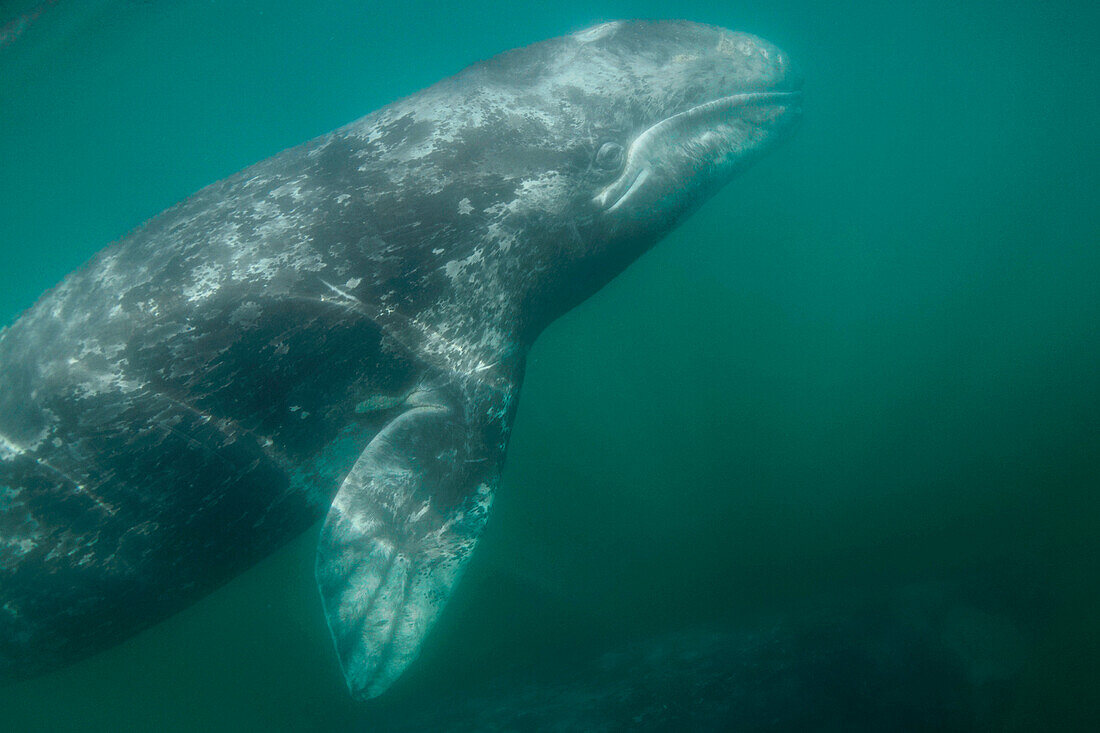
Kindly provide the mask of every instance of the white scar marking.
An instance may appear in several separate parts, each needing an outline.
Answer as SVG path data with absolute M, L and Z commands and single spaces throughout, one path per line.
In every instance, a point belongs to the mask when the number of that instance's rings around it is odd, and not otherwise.
M 425 501 L 419 509 L 410 515 L 409 520 L 411 522 L 415 522 L 422 518 L 430 509 L 430 502 Z
M 353 301 L 362 305 L 362 303 L 358 298 L 344 290 L 322 279 L 321 282 L 329 288 L 347 300 Z M 349 281 L 348 284 L 351 287 L 355 287 L 350 283 L 353 281 Z
M 13 456 L 20 455 L 25 451 L 24 447 L 18 444 L 3 434 L 0 434 L 0 456 L 4 456 L 9 455 Z
M 590 43 L 606 36 L 614 31 L 622 25 L 621 21 L 615 21 L 598 25 L 593 27 L 573 34 L 574 38 L 583 43 Z

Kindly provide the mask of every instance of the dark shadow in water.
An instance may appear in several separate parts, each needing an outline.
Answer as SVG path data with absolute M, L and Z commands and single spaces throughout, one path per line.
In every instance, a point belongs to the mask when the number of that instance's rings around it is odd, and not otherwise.
M 856 592 L 843 599 L 825 599 L 801 612 L 747 622 L 736 627 L 691 628 L 640 639 L 589 658 L 521 666 L 485 684 L 456 682 L 452 695 L 375 705 L 362 721 L 360 731 L 932 731 L 999 730 L 1035 629 L 1036 610 L 1010 605 L 986 593 L 936 583 L 889 589 Z

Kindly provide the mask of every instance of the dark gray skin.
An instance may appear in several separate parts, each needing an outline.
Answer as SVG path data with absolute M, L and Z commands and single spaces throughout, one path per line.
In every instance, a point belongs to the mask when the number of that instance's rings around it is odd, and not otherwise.
M 499 478 L 527 350 L 542 328 L 610 280 L 735 174 L 791 131 L 799 114 L 798 77 L 783 52 L 752 36 L 684 22 L 608 24 L 503 54 L 335 131 L 248 168 L 162 213 L 70 275 L 0 336 L 0 675 L 27 676 L 79 659 L 164 618 L 240 572 L 327 514 L 318 550 L 317 577 L 327 617 L 350 690 L 359 698 L 378 695 L 408 666 L 459 577 L 484 523 Z

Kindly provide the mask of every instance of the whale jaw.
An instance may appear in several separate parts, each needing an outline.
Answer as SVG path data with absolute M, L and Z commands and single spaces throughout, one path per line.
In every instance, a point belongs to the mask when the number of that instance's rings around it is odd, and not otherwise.
M 715 190 L 762 153 L 786 137 L 794 128 L 801 114 L 801 91 L 765 91 L 734 94 L 706 102 L 666 118 L 646 129 L 633 140 L 626 155 L 622 174 L 593 198 L 596 206 L 609 214 L 625 209 L 634 209 L 637 214 L 653 213 L 654 208 L 665 208 L 675 200 L 694 195 L 701 189 Z

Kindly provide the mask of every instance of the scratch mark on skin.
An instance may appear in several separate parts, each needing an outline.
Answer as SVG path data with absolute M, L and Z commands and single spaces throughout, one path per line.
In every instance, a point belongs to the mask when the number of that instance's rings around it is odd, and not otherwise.
M 22 454 L 25 449 L 20 445 L 11 439 L 0 433 L 0 458 L 4 458 L 7 456 L 16 456 Z
M 64 471 L 58 468 L 46 459 L 37 456 L 34 460 L 37 464 L 50 470 L 60 476 L 73 486 L 77 492 L 88 497 L 105 513 L 112 516 L 118 513 L 118 508 L 102 499 L 94 490 L 86 486 L 84 482 Z
M 364 305 L 360 299 L 340 288 L 322 279 L 321 282 L 327 287 L 345 299 L 357 303 L 361 306 Z

